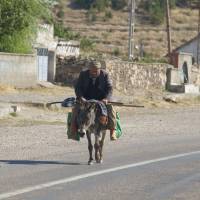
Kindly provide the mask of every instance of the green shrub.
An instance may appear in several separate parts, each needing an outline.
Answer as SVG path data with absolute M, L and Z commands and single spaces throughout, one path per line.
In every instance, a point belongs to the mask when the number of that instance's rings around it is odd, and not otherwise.
M 92 8 L 88 10 L 87 14 L 87 18 L 88 22 L 92 22 L 96 21 L 97 18 L 95 9 L 93 8 Z
M 112 12 L 110 10 L 106 10 L 108 11 L 105 11 L 105 18 L 108 19 L 112 18 Z
M 62 38 L 68 40 L 78 39 L 80 38 L 80 34 L 79 33 L 75 33 L 70 30 L 69 28 L 65 27 L 64 27 L 63 23 L 54 22 L 54 35 L 60 38 Z
M 12 117 L 17 117 L 17 113 L 16 112 L 13 112 L 9 113 Z
M 126 5 L 127 7 L 127 0 L 111 0 L 111 4 L 113 9 L 118 10 L 123 9 Z
M 119 48 L 115 47 L 117 48 L 114 48 L 113 53 L 114 56 L 119 56 L 120 55 L 120 51 Z
M 64 17 L 64 12 L 65 11 L 61 10 L 57 13 L 57 17 L 62 18 Z
M 95 45 L 94 41 L 93 41 L 90 39 L 86 37 L 85 37 L 81 39 L 80 46 L 81 50 L 87 51 L 91 51 L 94 50 Z
M 75 0 L 75 4 L 76 3 L 81 7 L 87 9 L 94 8 L 98 10 L 98 11 L 102 11 L 109 7 L 111 7 L 116 10 L 118 10 L 123 9 L 126 5 L 127 7 L 128 1 L 129 0 Z
M 32 46 L 33 40 L 36 34 L 36 28 L 39 20 L 43 19 L 43 20 L 47 21 L 51 20 L 49 9 L 49 5 L 44 2 L 41 2 L 41 0 L 25 0 L 27 1 L 21 0 L 1 0 L 0 15 L 0 51 L 8 52 L 21 53 L 30 53 L 32 50 Z

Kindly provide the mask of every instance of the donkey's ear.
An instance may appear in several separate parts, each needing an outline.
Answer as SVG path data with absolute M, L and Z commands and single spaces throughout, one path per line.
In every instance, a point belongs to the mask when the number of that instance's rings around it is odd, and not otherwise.
M 90 110 L 93 109 L 95 109 L 95 105 L 97 104 L 93 103 L 90 102 L 88 106 Z

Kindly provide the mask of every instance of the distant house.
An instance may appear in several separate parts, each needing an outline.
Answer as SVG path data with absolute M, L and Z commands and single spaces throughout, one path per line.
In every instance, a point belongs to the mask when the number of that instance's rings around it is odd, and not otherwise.
M 36 41 L 34 45 L 37 48 L 48 48 L 48 50 L 50 50 L 55 51 L 58 43 L 58 39 L 56 38 L 54 38 L 54 26 L 49 24 L 40 24 L 39 27 L 37 34 Z
M 200 34 L 197 36 L 185 43 L 173 50 L 173 53 L 184 53 L 191 54 L 194 60 L 194 62 L 196 62 L 197 64 L 198 51 L 197 53 L 198 49 L 198 44 L 200 41 Z M 199 56 L 199 61 L 198 63 L 200 63 L 200 55 Z M 200 54 L 200 50 L 199 53 Z
M 56 48 L 58 43 L 58 39 L 56 38 L 54 38 L 54 26 L 49 24 L 40 24 L 39 27 L 37 34 L 36 40 L 34 46 L 37 50 L 37 59 L 38 77 L 38 81 L 47 81 L 54 82 L 55 78 L 56 66 Z
M 57 46 L 56 53 L 58 57 L 70 57 L 70 56 L 74 57 L 78 57 L 80 54 L 80 43 L 79 41 L 75 41 L 71 40 L 69 41 L 59 41 Z

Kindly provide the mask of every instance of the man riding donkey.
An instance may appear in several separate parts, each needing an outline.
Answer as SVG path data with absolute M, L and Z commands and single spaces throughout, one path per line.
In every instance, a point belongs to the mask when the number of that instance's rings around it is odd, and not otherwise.
M 105 128 L 110 130 L 110 139 L 112 140 L 116 140 L 117 138 L 115 133 L 116 119 L 116 114 L 114 110 L 112 105 L 108 103 L 112 95 L 112 93 L 113 89 L 111 80 L 107 72 L 101 68 L 101 64 L 99 61 L 95 60 L 90 60 L 88 63 L 88 70 L 82 71 L 81 72 L 79 76 L 78 80 L 75 86 L 75 93 L 77 97 L 77 100 L 95 100 L 103 102 L 106 105 L 107 111 L 108 116 L 102 115 L 101 115 L 99 119 L 99 120 L 101 124 L 106 126 L 107 127 Z M 72 139 L 76 137 L 77 131 L 76 122 L 76 118 L 78 111 L 78 104 L 76 104 L 72 112 L 72 116 L 70 130 L 72 138 Z

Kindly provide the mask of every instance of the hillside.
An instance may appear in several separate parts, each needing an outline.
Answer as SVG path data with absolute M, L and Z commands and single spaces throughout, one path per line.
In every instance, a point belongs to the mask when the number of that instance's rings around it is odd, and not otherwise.
M 82 36 L 86 36 L 95 42 L 96 44 L 95 50 L 98 52 L 108 54 L 118 54 L 122 57 L 126 57 L 128 49 L 128 20 L 129 14 L 127 9 L 120 11 L 111 11 L 112 18 L 105 18 L 105 12 L 95 14 L 95 20 L 88 20 L 88 11 L 84 9 L 78 9 L 72 4 L 70 0 L 60 0 L 62 6 L 63 14 L 62 18 L 65 26 L 70 28 L 72 31 L 77 32 Z M 146 55 L 152 56 L 155 58 L 160 58 L 167 53 L 167 40 L 165 28 L 165 24 L 157 26 L 149 24 L 148 16 L 145 16 L 143 12 L 137 11 L 135 29 L 135 38 L 134 38 L 136 45 L 139 45 L 141 41 L 144 44 L 144 48 Z M 196 36 L 197 32 L 198 22 L 198 9 L 180 8 L 175 9 L 171 10 L 172 39 L 173 49 L 185 42 Z

